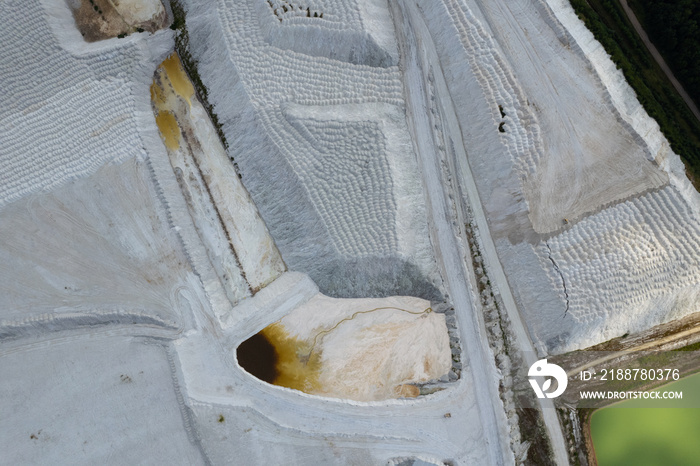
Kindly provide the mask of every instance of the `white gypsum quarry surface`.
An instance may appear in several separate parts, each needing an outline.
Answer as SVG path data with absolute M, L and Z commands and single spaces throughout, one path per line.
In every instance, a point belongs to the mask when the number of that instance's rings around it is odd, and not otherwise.
M 323 18 L 297 17 L 293 22 L 275 20 L 275 10 L 266 2 L 182 2 L 186 10 L 189 46 L 229 144 L 231 154 L 289 269 L 307 272 L 325 294 L 346 297 L 378 296 L 390 294 L 437 298 L 437 271 L 430 246 L 421 181 L 406 126 L 400 73 L 396 63 L 395 39 L 383 51 L 394 58 L 377 67 L 371 58 L 359 63 L 360 55 L 341 61 L 295 51 L 308 37 L 297 30 L 327 34 L 336 29 L 355 31 L 352 36 L 337 35 L 339 43 L 352 40 L 354 50 L 368 50 L 369 43 L 383 44 L 391 21 L 386 5 L 381 2 L 331 1 L 314 4 L 323 11 Z M 281 49 L 267 39 L 271 27 L 285 37 L 286 48 Z M 336 51 L 335 38 L 326 48 Z M 365 2 L 374 6 L 365 10 Z M 370 34 L 379 29 L 383 34 Z
M 510 357 L 489 340 L 465 226 L 471 222 L 494 293 L 511 322 L 504 324 L 526 360 L 583 347 L 700 311 L 699 199 L 685 177 L 682 164 L 608 58 L 564 0 L 311 0 L 303 5 L 285 0 L 182 0 L 162 8 L 158 2 L 110 0 L 140 16 L 183 14 L 176 28 L 87 43 L 78 30 L 68 2 L 61 0 L 0 1 L 0 357 L 0 411 L 10 422 L 0 425 L 0 450 L 9 463 L 327 464 L 409 464 L 508 464 L 526 460 L 528 448 L 508 385 Z M 237 348 L 264 329 L 277 325 L 318 352 L 327 368 L 313 394 L 260 381 L 239 364 Z M 542 411 L 555 462 L 566 464 L 566 446 L 554 409 Z M 193 87 L 174 53 L 175 43 L 193 70 Z M 205 111 L 213 109 L 221 126 L 216 128 Z M 299 360 L 313 361 L 313 350 Z
M 378 464 L 413 458 L 437 465 L 447 459 L 461 463 L 479 463 L 508 442 L 483 433 L 473 387 L 483 381 L 472 376 L 465 357 L 461 380 L 454 382 L 453 372 L 432 383 L 437 392 L 420 398 L 364 402 L 316 396 L 267 384 L 250 376 L 236 363 L 235 350 L 242 341 L 279 319 L 294 323 L 293 310 L 330 301 L 345 310 L 365 301 L 324 298 L 307 274 L 285 271 L 264 249 L 275 245 L 254 224 L 262 219 L 230 166 L 206 114 L 195 98 L 178 100 L 172 111 L 187 150 L 172 154 L 161 137 L 151 103 L 154 72 L 174 50 L 172 30 L 85 43 L 77 30 L 67 4 L 51 0 L 1 2 L 0 83 L 2 87 L 0 171 L 0 373 L 1 410 L 9 421 L 0 426 L 0 445 L 7 462 L 100 464 L 164 462 L 174 464 Z M 358 18 L 375 17 L 379 23 L 364 27 L 365 18 L 354 25 L 356 37 L 370 37 L 388 54 L 382 73 L 391 77 L 375 91 L 369 67 L 355 62 L 369 57 L 336 62 L 320 56 L 319 84 L 333 97 L 359 85 L 355 98 L 348 102 L 290 102 L 279 112 L 291 128 L 302 128 L 309 141 L 308 170 L 299 175 L 307 185 L 324 184 L 324 176 L 313 170 L 333 161 L 331 186 L 308 194 L 322 214 L 309 231 L 319 227 L 336 254 L 307 256 L 326 272 L 337 270 L 326 285 L 335 284 L 336 295 L 392 295 L 400 289 L 422 298 L 371 298 L 372 305 L 405 305 L 407 299 L 421 309 L 440 296 L 440 281 L 429 237 L 423 189 L 403 112 L 401 83 L 388 9 L 354 2 L 337 3 Z M 403 342 L 389 356 L 391 371 L 414 365 L 429 378 L 446 372 L 460 355 L 453 316 L 420 314 L 413 334 L 400 331 L 373 337 Z M 345 321 L 324 342 L 324 353 L 367 347 L 364 331 L 383 325 L 400 326 L 405 316 L 373 316 L 374 326 Z M 240 274 L 230 279 L 247 292 L 231 294 L 217 264 L 226 237 L 238 254 Z M 271 179 L 256 196 L 291 195 L 269 165 Z M 341 82 L 333 68 L 359 69 L 356 82 Z M 427 371 L 421 352 L 435 354 L 436 372 Z M 318 236 L 312 235 L 294 246 L 316 248 Z M 217 224 L 211 213 L 216 210 L 228 217 Z M 309 72 L 317 68 L 313 60 L 298 71 Z M 374 263 L 374 276 L 358 274 Z M 394 97 L 378 102 L 388 87 Z M 356 268 L 343 277 L 345 262 Z M 343 107 L 338 117 L 333 105 Z
M 435 297 L 432 283 L 436 268 L 430 247 L 421 179 L 404 118 L 402 85 L 399 67 L 375 67 L 280 50 L 266 42 L 255 19 L 257 2 L 221 3 L 183 2 L 187 13 L 188 44 L 230 146 L 230 151 L 289 268 L 308 272 L 324 293 L 335 296 L 410 294 L 427 298 Z M 486 412 L 479 408 L 479 419 L 489 427 L 484 433 L 487 462 L 508 462 L 508 426 L 497 395 L 497 376 L 491 355 L 474 351 L 474 358 L 487 357 L 486 366 L 479 366 L 478 375 L 463 374 L 465 384 L 477 383 L 485 394 Z M 469 313 L 469 293 L 463 280 L 460 286 L 460 314 Z M 323 16 L 348 7 L 358 8 L 351 2 L 329 2 Z M 470 429 L 478 423 L 453 414 L 450 418 L 459 429 Z M 324 29 L 328 21 L 312 20 L 307 27 Z M 450 263 L 463 268 L 457 255 Z M 296 37 L 291 29 L 288 34 L 290 44 Z M 460 356 L 460 351 L 455 348 L 452 355 Z M 448 236 L 449 223 L 442 232 Z M 262 10 L 272 16 L 275 10 Z
M 489 2 L 452 0 L 443 2 L 417 2 L 433 37 L 446 81 L 457 115 L 469 161 L 488 222 L 488 229 L 499 254 L 490 260 L 496 278 L 502 266 L 506 276 L 496 282 L 514 315 L 520 314 L 540 355 L 583 348 L 629 332 L 634 332 L 699 311 L 700 255 L 691 245 L 698 239 L 700 200 L 684 173 L 679 157 L 671 151 L 655 122 L 647 116 L 621 74 L 565 1 L 526 0 Z
M 50 338 L 33 336 L 29 345 L 25 340 L 20 346 L 4 343 L 0 348 L 0 409 L 3 418 L 0 440 L 2 451 L 1 464 L 141 464 L 150 461 L 171 464 L 201 464 L 202 458 L 197 448 L 188 438 L 190 434 L 178 408 L 181 396 L 175 389 L 170 357 L 165 340 L 154 339 L 159 334 L 145 329 L 139 338 L 134 330 L 119 332 L 113 328 L 109 330 L 59 334 L 52 332 Z
M 282 368 L 280 376 L 294 382 L 290 384 L 274 380 L 275 384 L 296 388 L 312 394 L 365 401 L 379 400 L 420 393 L 418 387 L 411 385 L 437 379 L 446 375 L 451 368 L 451 353 L 444 315 L 433 313 L 429 302 L 418 298 L 400 297 L 376 299 L 335 299 L 319 295 L 293 311 L 273 326 L 283 332 L 280 343 L 294 346 L 294 353 L 309 353 L 288 355 L 280 348 L 276 348 Z M 264 225 L 220 143 L 214 136 L 213 128 L 197 99 L 176 55 L 170 55 L 157 70 L 151 91 L 157 123 L 167 148 L 169 157 L 199 236 L 208 251 L 219 252 L 209 258 L 231 302 L 235 305 L 279 276 L 284 270 L 284 265 Z M 226 327 L 232 317 L 230 313 L 216 315 Z M 320 368 L 311 370 L 317 361 Z M 221 262 L 223 271 L 216 268 Z

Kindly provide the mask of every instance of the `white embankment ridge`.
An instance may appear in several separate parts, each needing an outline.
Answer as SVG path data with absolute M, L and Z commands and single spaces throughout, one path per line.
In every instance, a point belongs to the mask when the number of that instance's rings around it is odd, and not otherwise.
M 437 42 L 440 59 L 457 112 L 469 158 L 494 239 L 516 301 L 536 347 L 545 352 L 560 352 L 592 345 L 630 331 L 640 330 L 698 311 L 698 252 L 681 247 L 681 242 L 694 241 L 700 224 L 700 197 L 685 176 L 680 159 L 670 149 L 658 126 L 643 110 L 623 76 L 566 2 L 533 0 L 494 3 L 450 0 L 437 5 L 421 3 L 431 32 Z M 645 205 L 635 233 L 623 221 L 608 224 L 637 199 Z M 653 266 L 639 256 L 644 247 L 646 229 L 657 244 Z M 559 247 L 571 254 L 570 260 L 558 254 Z M 484 125 L 484 115 L 490 115 L 494 126 Z M 439 27 L 449 16 L 452 29 Z M 573 238 L 583 227 L 588 234 Z M 616 277 L 607 284 L 599 277 Z
M 697 246 L 700 235 L 700 196 L 685 175 L 684 167 L 678 156 L 672 152 L 657 123 L 647 115 L 623 76 L 567 3 L 556 0 L 546 2 L 593 66 L 617 111 L 642 139 L 662 170 L 668 174 L 671 186 L 613 206 L 583 221 L 549 243 L 557 248 L 563 277 L 572 284 L 569 290 L 572 316 L 577 320 L 578 340 L 574 337 L 571 345 L 560 349 L 574 349 L 591 345 L 630 332 L 640 331 L 700 311 L 700 257 Z
M 403 115 L 403 98 L 398 66 L 372 66 L 295 52 L 306 41 L 306 34 L 276 19 L 267 2 L 221 2 L 213 6 L 188 1 L 190 27 L 208 32 L 191 36 L 190 46 L 230 144 L 231 153 L 258 208 L 290 269 L 308 272 L 325 293 L 342 297 L 406 293 L 436 299 L 439 280 L 428 240 L 423 194 Z M 361 50 L 388 13 L 385 7 L 374 5 L 378 13 L 369 20 L 356 1 L 324 2 L 324 18 L 300 18 L 299 29 L 330 28 L 344 17 L 354 18 L 345 26 L 359 30 L 365 22 L 373 26 L 348 46 Z M 279 29 L 286 39 L 284 50 L 268 42 L 265 25 Z M 386 37 L 377 37 L 376 44 L 386 42 Z M 388 55 L 397 54 L 387 46 Z
M 206 151 L 194 151 L 194 158 L 205 177 L 214 202 L 217 206 L 246 278 L 254 292 L 267 285 L 285 271 L 285 266 L 267 229 L 249 195 L 238 176 L 229 158 L 226 154 L 204 109 L 197 100 L 193 100 L 190 111 L 196 136 Z
M 210 261 L 194 264 L 197 269 L 214 269 L 232 306 L 264 287 L 285 271 L 285 266 L 274 243 L 216 134 L 214 127 L 201 104 L 193 94 L 194 90 L 183 70 L 177 57 L 173 54 L 158 69 L 151 89 L 154 109 L 161 132 L 165 132 L 171 136 L 166 142 L 168 156 L 188 207 L 189 212 L 200 239 L 205 245 Z M 227 309 L 222 310 L 217 307 L 217 315 L 222 319 L 230 317 Z

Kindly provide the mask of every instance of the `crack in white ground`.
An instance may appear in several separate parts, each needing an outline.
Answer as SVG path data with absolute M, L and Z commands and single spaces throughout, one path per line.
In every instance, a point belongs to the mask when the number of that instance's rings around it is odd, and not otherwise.
M 570 305 L 569 300 L 569 295 L 567 289 L 566 282 L 563 274 L 560 270 L 558 265 L 552 256 L 552 252 L 551 248 L 546 240 L 544 244 L 545 244 L 548 250 L 548 258 L 552 263 L 555 269 L 561 278 L 566 302 L 566 307 L 563 318 L 564 316 L 565 318 L 569 310 Z

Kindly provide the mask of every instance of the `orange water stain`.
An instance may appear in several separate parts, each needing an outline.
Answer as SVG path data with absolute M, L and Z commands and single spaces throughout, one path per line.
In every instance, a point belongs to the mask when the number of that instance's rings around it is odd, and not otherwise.
M 156 81 L 155 79 L 150 88 L 151 99 L 155 106 L 160 109 L 166 104 L 166 97 L 164 91 Z
M 186 99 L 189 104 L 194 93 L 194 88 L 186 74 L 177 53 L 173 53 L 159 66 L 164 69 L 168 79 L 172 85 L 175 92 L 180 96 Z
M 296 338 L 290 335 L 281 324 L 275 323 L 260 331 L 274 348 L 277 354 L 276 368 L 277 374 L 273 384 L 302 391 L 310 394 L 317 393 L 320 388 L 319 376 L 321 369 L 321 355 L 318 349 L 312 349 L 310 342 Z
M 395 387 L 394 392 L 397 398 L 414 398 L 420 396 L 420 390 L 417 386 L 410 384 L 403 384 Z
M 176 150 L 179 148 L 181 135 L 180 128 L 174 115 L 171 111 L 163 110 L 158 112 L 155 118 L 158 127 L 166 146 L 170 150 Z

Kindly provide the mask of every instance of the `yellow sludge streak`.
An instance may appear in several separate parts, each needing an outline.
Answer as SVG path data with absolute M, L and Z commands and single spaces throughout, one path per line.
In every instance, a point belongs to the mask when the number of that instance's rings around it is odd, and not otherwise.
M 150 88 L 151 96 L 152 101 L 158 109 L 162 109 L 165 105 L 167 100 L 163 90 L 154 79 L 154 81 Z
M 320 387 L 318 378 L 321 368 L 321 356 L 319 351 L 309 354 L 310 348 L 309 342 L 295 338 L 289 335 L 281 324 L 275 323 L 265 328 L 261 332 L 274 347 L 278 357 L 276 368 L 279 373 L 273 384 L 313 394 L 317 392 Z
M 173 52 L 161 65 L 165 70 L 165 71 L 176 93 L 187 100 L 188 104 L 191 104 L 191 98 L 194 93 L 194 89 L 183 68 L 180 60 L 177 54 Z
M 178 97 L 183 97 L 191 106 L 191 99 L 194 94 L 194 88 L 184 70 L 177 54 L 173 53 L 161 63 L 156 71 L 153 82 L 150 88 L 151 99 L 156 113 L 155 119 L 162 138 L 168 150 L 177 150 L 180 146 L 181 130 L 174 112 L 178 107 Z M 188 110 L 186 115 L 177 114 L 179 118 L 189 119 Z
M 166 146 L 169 150 L 177 150 L 179 147 L 179 142 L 181 134 L 180 129 L 172 112 L 168 111 L 160 111 L 156 116 L 156 122 Z

